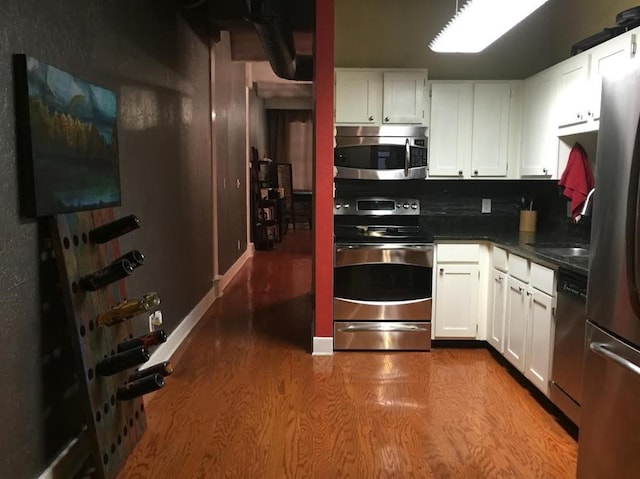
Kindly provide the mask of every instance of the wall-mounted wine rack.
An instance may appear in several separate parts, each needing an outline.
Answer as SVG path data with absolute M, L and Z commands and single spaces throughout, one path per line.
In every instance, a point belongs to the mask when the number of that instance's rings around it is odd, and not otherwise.
M 96 244 L 90 240 L 90 231 L 114 220 L 113 210 L 109 208 L 52 217 L 52 239 L 60 276 L 61 293 L 64 299 L 68 318 L 76 335 L 72 334 L 80 383 L 84 390 L 89 435 L 92 439 L 92 453 L 96 476 L 101 479 L 114 479 L 146 428 L 146 420 L 143 402 L 140 398 L 124 401 L 118 401 L 118 389 L 126 384 L 133 369 L 124 371 L 108 376 L 101 376 L 96 371 L 97 363 L 116 354 L 118 344 L 133 337 L 131 321 L 124 321 L 109 327 L 99 327 L 95 318 L 127 298 L 124 281 L 117 281 L 95 291 L 87 291 L 81 285 L 80 279 L 109 265 L 121 255 L 118 240 L 114 239 L 103 244 Z

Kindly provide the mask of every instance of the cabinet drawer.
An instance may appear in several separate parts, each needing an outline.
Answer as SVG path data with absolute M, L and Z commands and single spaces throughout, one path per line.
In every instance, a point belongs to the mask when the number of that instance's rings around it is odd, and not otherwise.
M 532 287 L 550 295 L 554 296 L 554 272 L 553 270 L 535 263 L 531 263 L 530 278 L 530 283 Z
M 492 257 L 493 267 L 498 270 L 504 272 L 508 272 L 508 263 L 507 252 L 503 249 L 494 246 L 492 249 Z
M 479 244 L 437 244 L 437 262 L 479 262 Z
M 508 259 L 508 267 L 509 275 L 518 279 L 526 283 L 530 282 L 529 281 L 529 262 L 527 259 L 517 256 L 513 254 L 509 254 Z

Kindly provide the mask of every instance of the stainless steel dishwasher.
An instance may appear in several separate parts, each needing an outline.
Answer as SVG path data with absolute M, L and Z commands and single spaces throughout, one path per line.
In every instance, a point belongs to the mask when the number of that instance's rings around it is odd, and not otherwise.
M 579 274 L 560 269 L 558 274 L 557 291 L 557 308 L 555 322 L 555 331 L 550 396 L 552 402 L 578 426 L 580 422 L 580 410 L 582 398 L 582 379 L 584 367 L 584 346 L 586 319 L 585 311 L 587 292 L 587 277 Z

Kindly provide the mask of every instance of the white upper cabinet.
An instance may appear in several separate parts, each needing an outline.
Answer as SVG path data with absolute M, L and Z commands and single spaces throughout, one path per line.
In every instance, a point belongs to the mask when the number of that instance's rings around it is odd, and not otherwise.
M 335 70 L 335 122 L 343 124 L 380 124 L 382 119 L 382 74 L 378 72 L 349 70 L 343 71 Z
M 556 117 L 556 100 L 558 89 L 558 79 L 557 70 L 550 69 L 526 79 L 524 90 L 525 90 L 522 146 L 520 176 L 537 176 L 551 178 L 557 178 L 558 151 L 558 143 Z
M 520 103 L 522 82 L 518 81 L 486 82 L 459 81 L 455 82 L 431 82 L 430 158 L 429 163 L 429 177 L 481 178 L 486 177 L 498 178 L 507 176 L 510 162 L 517 165 L 520 149 L 520 135 L 521 112 Z
M 367 125 L 404 124 L 413 124 L 426 125 L 428 117 L 427 113 L 426 88 L 427 70 L 405 70 L 389 71 L 373 69 L 335 69 L 335 124 Z
M 425 120 L 426 100 L 425 96 L 426 84 L 426 72 L 383 72 L 383 124 L 424 124 Z
M 594 120 L 599 120 L 600 116 L 600 109 L 602 82 L 602 77 L 606 75 L 615 75 L 630 65 L 630 61 L 635 50 L 634 41 L 634 35 L 628 32 L 624 34 L 612 39 L 589 50 L 591 58 L 591 82 L 592 92 L 591 94 L 592 104 L 589 112 Z
M 559 80 L 560 86 L 558 112 L 558 127 L 564 127 L 586 123 L 590 119 L 589 110 L 589 77 L 590 55 L 584 54 L 572 58 L 564 62 L 559 65 Z
M 627 32 L 564 61 L 553 67 L 559 76 L 559 83 L 557 121 L 559 129 L 558 135 L 566 135 L 598 130 L 599 124 L 602 81 L 603 76 L 615 75 L 632 65 L 631 61 L 634 50 L 634 34 Z
M 469 166 L 471 157 L 473 94 L 473 85 L 469 83 L 432 83 L 431 88 L 431 110 L 429 160 L 429 176 L 462 177 L 469 174 Z
M 506 83 L 474 83 L 472 135 L 471 175 L 475 177 L 496 177 L 507 176 L 507 171 L 509 148 L 510 119 L 511 85 Z

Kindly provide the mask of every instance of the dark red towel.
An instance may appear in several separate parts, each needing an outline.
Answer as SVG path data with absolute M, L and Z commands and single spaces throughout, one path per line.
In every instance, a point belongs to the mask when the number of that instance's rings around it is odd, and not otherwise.
M 564 172 L 558 184 L 564 188 L 563 194 L 571 201 L 571 206 L 572 218 L 575 220 L 580 213 L 586 198 L 590 190 L 594 188 L 594 176 L 588 159 L 588 155 L 580 144 L 576 143 L 570 152 L 568 162 Z

